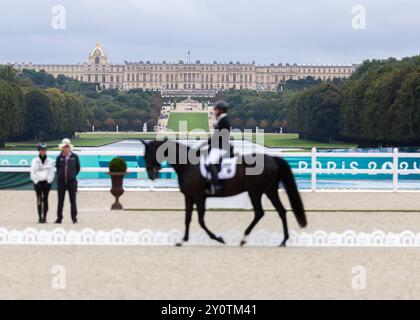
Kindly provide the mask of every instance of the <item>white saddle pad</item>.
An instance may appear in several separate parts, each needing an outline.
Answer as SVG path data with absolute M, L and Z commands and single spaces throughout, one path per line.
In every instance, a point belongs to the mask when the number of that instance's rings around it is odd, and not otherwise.
M 218 176 L 220 180 L 225 180 L 232 179 L 236 174 L 238 157 L 233 157 L 235 158 L 224 158 L 222 161 L 221 168 L 219 172 Z M 200 162 L 200 167 L 201 175 L 206 179 L 210 180 L 211 176 L 209 172 L 207 171 L 206 167 L 207 159 L 203 157 L 201 157 Z

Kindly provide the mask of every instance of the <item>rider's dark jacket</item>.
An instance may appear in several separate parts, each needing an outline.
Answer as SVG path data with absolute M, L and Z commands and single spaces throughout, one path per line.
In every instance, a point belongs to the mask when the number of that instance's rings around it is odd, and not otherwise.
M 230 140 L 230 136 L 231 126 L 229 118 L 227 114 L 223 114 L 218 120 L 216 124 L 214 126 L 214 132 L 209 141 L 210 148 L 216 148 L 225 150 L 229 155 L 231 152 Z

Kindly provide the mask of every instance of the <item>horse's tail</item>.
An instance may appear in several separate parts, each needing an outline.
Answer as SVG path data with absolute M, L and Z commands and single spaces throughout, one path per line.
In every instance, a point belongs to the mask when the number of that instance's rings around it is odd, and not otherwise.
M 275 158 L 275 159 L 279 167 L 279 178 L 283 183 L 285 187 L 291 206 L 300 227 L 305 228 L 307 225 L 307 221 L 303 203 L 301 199 L 300 194 L 297 187 L 293 173 L 288 163 L 284 160 L 278 157 Z

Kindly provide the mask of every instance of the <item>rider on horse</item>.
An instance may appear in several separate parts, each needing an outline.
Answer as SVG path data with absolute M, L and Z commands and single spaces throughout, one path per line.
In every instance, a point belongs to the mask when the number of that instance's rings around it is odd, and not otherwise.
M 220 183 L 218 176 L 219 171 L 223 157 L 230 157 L 231 153 L 230 136 L 231 125 L 227 114 L 228 110 L 228 104 L 224 101 L 218 101 L 215 105 L 214 110 L 217 121 L 214 127 L 214 132 L 209 141 L 209 153 L 206 167 L 211 176 L 211 181 L 210 189 L 206 190 L 207 195 L 216 196 L 221 194 L 223 189 Z

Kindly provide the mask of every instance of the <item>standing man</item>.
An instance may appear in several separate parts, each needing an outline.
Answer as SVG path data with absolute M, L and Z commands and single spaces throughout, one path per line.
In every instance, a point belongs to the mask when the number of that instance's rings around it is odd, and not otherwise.
M 53 162 L 47 155 L 47 144 L 39 144 L 37 148 L 39 152 L 38 157 L 34 158 L 31 165 L 30 175 L 34 185 L 34 189 L 36 193 L 37 199 L 37 204 L 39 220 L 37 221 L 41 224 L 47 223 L 48 203 L 48 198 L 51 187 L 51 185 L 54 180 L 55 174 Z
M 69 192 L 71 207 L 71 215 L 73 224 L 77 224 L 77 212 L 76 197 L 78 184 L 77 177 L 80 171 L 80 164 L 79 157 L 71 151 L 73 147 L 69 139 L 63 139 L 62 143 L 59 146 L 61 153 L 57 158 L 56 163 L 56 167 L 58 179 L 58 207 L 56 224 L 61 224 L 63 219 L 63 209 L 66 191 Z
M 220 183 L 218 176 L 219 171 L 222 159 L 226 156 L 230 157 L 231 153 L 230 136 L 231 125 L 227 114 L 228 110 L 228 104 L 224 101 L 219 101 L 215 103 L 214 111 L 217 121 L 214 127 L 214 132 L 209 141 L 210 147 L 207 162 L 207 169 L 211 176 L 211 182 L 210 189 L 206 190 L 206 194 L 213 196 L 221 195 L 223 189 Z

